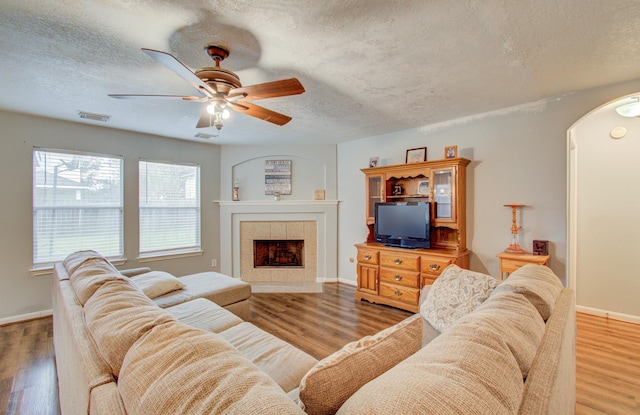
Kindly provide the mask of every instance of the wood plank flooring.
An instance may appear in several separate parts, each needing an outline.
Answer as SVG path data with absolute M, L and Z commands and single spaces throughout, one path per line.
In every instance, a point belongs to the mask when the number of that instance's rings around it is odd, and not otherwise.
M 53 346 L 53 335 L 52 318 L 41 319 L 0 327 L 0 412 L 9 415 L 19 414 L 40 415 L 59 415 L 57 382 Z
M 577 312 L 577 322 L 578 332 L 576 350 L 577 403 L 576 414 L 592 415 L 599 414 L 634 415 L 640 414 L 640 325 L 603 318 Z
M 410 313 L 389 307 L 354 301 L 354 287 L 342 284 L 324 284 L 324 293 L 284 294 L 260 293 L 251 297 L 251 322 L 265 330 L 283 339 L 319 359 L 327 356 L 349 342 L 374 333 L 406 318 Z M 577 318 L 578 333 L 577 344 L 577 398 L 576 415 L 609 414 L 640 414 L 640 326 L 578 313 Z M 59 415 L 52 337 L 52 319 L 47 318 L 0 327 L 0 414 Z

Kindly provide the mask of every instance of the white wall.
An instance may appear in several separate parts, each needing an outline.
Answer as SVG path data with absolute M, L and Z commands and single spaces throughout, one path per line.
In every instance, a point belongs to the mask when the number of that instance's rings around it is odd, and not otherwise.
M 273 196 L 265 195 L 264 187 L 265 165 L 265 160 L 292 160 L 292 195 L 282 195 L 281 200 L 313 200 L 314 196 L 313 191 L 317 189 L 325 189 L 325 200 L 335 200 L 337 193 L 336 145 L 302 146 L 222 146 L 221 153 L 220 178 L 221 200 L 231 200 L 233 182 L 237 177 L 240 187 L 240 200 L 273 200 Z
M 34 146 L 118 155 L 124 156 L 124 210 L 125 232 L 124 239 L 125 255 L 128 260 L 121 268 L 131 268 L 143 265 L 180 275 L 211 270 L 211 260 L 219 253 L 218 216 L 218 206 L 209 202 L 219 197 L 220 150 L 219 146 L 121 131 L 107 128 L 53 120 L 0 111 L 0 141 L 2 145 L 0 156 L 0 183 L 2 191 L 0 223 L 0 257 L 3 261 L 0 276 L 0 321 L 51 309 L 50 294 L 51 275 L 32 275 L 29 271 L 32 267 L 32 151 Z M 202 235 L 203 256 L 150 262 L 141 265 L 136 259 L 138 250 L 138 187 L 137 166 L 140 158 L 181 162 L 197 163 L 201 165 Z
M 567 130 L 586 113 L 605 102 L 638 89 L 640 80 L 588 90 L 545 101 L 452 121 L 445 123 L 343 143 L 338 146 L 338 196 L 341 201 L 339 208 L 339 277 L 344 280 L 356 281 L 356 250 L 353 245 L 366 239 L 364 192 L 364 175 L 358 170 L 367 166 L 370 157 L 379 156 L 381 165 L 404 163 L 406 149 L 427 146 L 429 160 L 442 158 L 445 145 L 458 145 L 460 156 L 473 160 L 467 168 L 467 246 L 471 250 L 470 269 L 498 276 L 499 262 L 495 255 L 503 250 L 510 243 L 511 211 L 502 205 L 508 203 L 522 203 L 528 205 L 518 216 L 518 223 L 523 226 L 518 235 L 520 245 L 530 252 L 533 239 L 549 240 L 551 257 L 549 265 L 566 285 L 566 201 L 567 159 L 566 142 Z
M 636 219 L 640 208 L 640 168 L 640 120 L 621 117 L 615 111 L 616 104 L 612 103 L 590 114 L 578 123 L 571 131 L 571 137 L 574 144 L 571 157 L 572 169 L 572 188 L 576 190 L 572 205 L 572 227 L 575 233 L 575 243 L 572 253 L 575 257 L 575 284 L 577 305 L 587 311 L 605 315 L 609 313 L 622 319 L 640 322 L 640 302 L 637 297 L 640 292 L 640 280 L 637 273 L 640 268 L 640 222 Z M 619 139 L 612 139 L 609 132 L 615 127 L 627 128 L 627 135 Z

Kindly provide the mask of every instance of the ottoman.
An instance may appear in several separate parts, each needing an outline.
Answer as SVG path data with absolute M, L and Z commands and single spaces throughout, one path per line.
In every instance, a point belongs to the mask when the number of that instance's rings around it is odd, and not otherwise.
M 153 300 L 159 307 L 166 308 L 198 298 L 205 298 L 230 311 L 244 320 L 250 319 L 249 301 L 248 300 L 251 295 L 251 285 L 238 279 L 222 274 L 215 272 L 203 272 L 194 274 L 178 277 L 181 282 L 185 285 L 183 289 L 177 290 L 155 298 Z

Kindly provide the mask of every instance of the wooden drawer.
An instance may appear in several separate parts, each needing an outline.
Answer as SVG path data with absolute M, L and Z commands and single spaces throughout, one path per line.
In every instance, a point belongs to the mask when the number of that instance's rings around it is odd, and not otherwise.
M 417 255 L 409 255 L 401 253 L 389 252 L 380 252 L 380 265 L 386 267 L 411 271 L 419 271 L 419 263 L 420 257 Z
M 369 249 L 364 249 L 360 248 L 358 251 L 357 261 L 360 263 L 367 264 L 378 264 L 378 257 L 379 253 L 377 250 Z
M 451 259 L 435 257 L 423 256 L 421 258 L 421 272 L 424 274 L 430 274 L 436 277 L 440 275 L 445 268 L 452 263 Z
M 418 288 L 419 276 L 419 272 L 413 272 L 401 271 L 392 269 L 380 268 L 380 281 L 383 282 L 401 285 L 405 286 L 410 287 Z
M 423 274 L 425 273 L 421 274 L 421 287 L 425 286 L 426 285 L 432 285 L 435 281 L 437 278 L 438 277 L 430 274 Z
M 523 266 L 531 263 L 532 262 L 528 262 L 510 259 L 502 259 L 501 262 L 501 271 L 504 272 L 510 273 L 514 272 L 518 269 Z
M 414 305 L 418 305 L 419 293 L 419 289 L 406 287 L 393 284 L 381 283 L 380 286 L 380 295 L 391 299 Z

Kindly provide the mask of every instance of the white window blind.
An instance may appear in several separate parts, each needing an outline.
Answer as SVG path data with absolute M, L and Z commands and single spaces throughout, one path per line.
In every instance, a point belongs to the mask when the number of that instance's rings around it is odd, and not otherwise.
M 200 242 L 200 167 L 196 165 L 190 165 L 148 161 L 140 160 L 139 165 L 139 200 L 140 252 L 141 256 L 149 256 L 198 251 L 201 249 Z
M 123 257 L 123 202 L 122 179 L 122 157 L 95 155 L 54 150 L 34 149 L 33 154 L 33 254 L 34 268 L 43 267 L 64 259 L 68 254 L 80 250 L 94 250 L 107 257 Z

